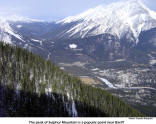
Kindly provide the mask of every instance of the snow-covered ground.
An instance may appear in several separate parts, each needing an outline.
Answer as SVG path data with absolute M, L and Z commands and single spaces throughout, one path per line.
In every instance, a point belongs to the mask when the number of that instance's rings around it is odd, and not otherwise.
M 116 89 L 116 87 L 106 79 L 104 78 L 98 77 L 98 79 L 100 79 L 102 81 L 110 88 Z
M 78 115 L 77 109 L 76 108 L 74 100 L 72 103 L 72 115 L 73 117 L 77 117 Z

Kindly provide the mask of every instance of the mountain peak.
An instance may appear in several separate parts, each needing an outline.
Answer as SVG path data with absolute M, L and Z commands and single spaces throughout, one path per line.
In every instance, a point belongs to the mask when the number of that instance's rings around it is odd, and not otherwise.
M 141 12 L 142 10 L 142 13 L 145 13 L 150 10 L 140 1 L 142 0 L 127 0 L 129 1 L 124 2 L 126 1 L 115 2 L 108 5 L 100 5 L 94 8 L 90 8 L 90 9 L 76 16 L 72 16 L 68 17 L 63 20 L 59 21 L 58 23 L 62 22 L 63 23 L 70 23 L 70 22 L 84 19 L 85 20 L 91 18 L 89 19 L 93 19 L 95 17 L 97 20 L 97 17 L 101 18 L 107 14 L 122 14 L 124 13 L 129 14 L 130 12 L 139 11 Z
M 128 32 L 132 34 L 137 43 L 137 39 L 141 31 L 148 30 L 151 28 L 156 27 L 156 13 L 147 8 L 140 0 L 131 0 L 124 2 L 126 1 L 115 2 L 108 5 L 101 5 L 94 8 L 92 8 L 76 16 L 69 17 L 56 23 L 59 23 L 64 24 L 74 22 L 80 22 L 68 30 L 67 29 L 66 34 L 69 34 L 70 37 L 80 37 L 93 36 L 101 34 L 108 33 L 115 35 L 116 35 L 120 38 L 121 38 Z

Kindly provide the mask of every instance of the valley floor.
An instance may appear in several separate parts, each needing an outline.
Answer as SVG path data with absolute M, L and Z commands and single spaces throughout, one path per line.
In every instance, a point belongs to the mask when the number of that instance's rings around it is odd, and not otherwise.
M 80 63 L 79 65 L 65 64 L 60 64 L 59 66 L 63 67 L 63 69 L 67 71 L 71 74 L 74 75 L 79 76 L 81 80 L 87 84 L 92 86 L 97 87 L 103 88 L 111 92 L 115 95 L 121 98 L 128 103 L 129 103 L 133 106 L 134 106 L 141 111 L 142 111 L 149 116 L 155 116 L 156 111 L 156 103 L 155 105 L 156 97 L 156 68 L 151 66 L 141 65 L 135 63 L 135 67 L 133 62 L 130 67 L 126 66 L 128 67 L 121 66 L 122 61 L 127 62 L 124 60 L 120 61 L 114 61 L 108 62 L 107 60 L 107 64 L 103 64 L 106 62 L 101 63 L 91 64 L 84 64 L 80 62 L 73 62 L 76 63 Z M 109 65 L 113 65 L 111 64 L 115 62 L 118 67 L 109 67 Z M 144 107 L 139 107 L 139 106 L 143 106 Z

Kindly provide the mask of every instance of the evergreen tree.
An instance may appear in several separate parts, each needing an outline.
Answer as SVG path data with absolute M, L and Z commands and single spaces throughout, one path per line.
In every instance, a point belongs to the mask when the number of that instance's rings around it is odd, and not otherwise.
M 0 103 L 4 103 L 3 110 L 6 114 L 6 116 L 28 116 L 26 117 L 33 116 L 64 116 L 62 117 L 69 116 L 76 116 L 73 113 L 73 106 L 78 115 L 79 116 L 108 116 L 117 117 L 140 116 L 145 116 L 118 98 L 105 91 L 102 89 L 90 86 L 82 83 L 80 79 L 75 77 L 70 76 L 68 73 L 64 72 L 55 65 L 48 60 L 44 60 L 43 58 L 32 53 L 17 47 L 12 47 L 7 44 L 0 43 L 0 88 L 1 90 L 0 95 L 4 99 L 0 99 Z

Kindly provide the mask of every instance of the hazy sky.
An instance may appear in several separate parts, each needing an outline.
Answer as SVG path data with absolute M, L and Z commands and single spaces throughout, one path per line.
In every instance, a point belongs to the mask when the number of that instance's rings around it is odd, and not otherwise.
M 97 6 L 101 4 L 108 4 L 114 1 L 121 1 L 119 0 L 0 0 L 0 15 L 9 15 L 13 14 L 25 16 L 31 18 L 46 20 L 58 20 L 68 16 L 70 16 L 78 14 L 90 8 L 96 7 Z M 153 10 L 156 11 L 156 0 L 143 0 L 148 7 Z M 125 1 L 127 0 L 122 0 Z

